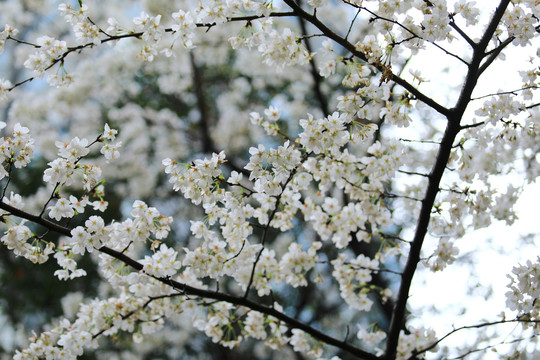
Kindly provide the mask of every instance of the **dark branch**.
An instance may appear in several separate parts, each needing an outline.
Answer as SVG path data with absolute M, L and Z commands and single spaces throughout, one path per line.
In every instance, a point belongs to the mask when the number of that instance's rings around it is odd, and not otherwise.
M 506 46 L 508 46 L 514 39 L 514 37 L 510 37 L 501 43 L 498 47 L 487 53 L 485 54 L 489 56 L 479 70 L 479 75 L 483 73 L 495 60 Z
M 424 353 L 436 347 L 440 343 L 448 337 L 457 332 L 466 329 L 474 329 L 486 327 L 500 324 L 511 323 L 540 323 L 540 321 L 527 319 L 524 315 L 515 319 L 507 320 L 503 320 L 488 322 L 478 323 L 480 324 L 462 326 L 454 329 L 443 336 L 431 345 L 414 354 L 417 355 Z
M 330 115 L 328 107 L 328 103 L 326 97 L 323 93 L 321 87 L 322 82 L 322 78 L 319 73 L 314 58 L 310 62 L 310 71 L 312 76 L 315 95 L 320 107 L 322 112 L 325 117 Z M 309 40 L 307 31 L 305 21 L 302 17 L 298 17 L 305 45 L 308 52 L 313 53 L 312 49 L 311 44 Z
M 285 3 L 293 9 L 296 15 L 305 19 L 317 28 L 329 38 L 333 40 L 356 57 L 359 59 L 368 63 L 366 55 L 356 49 L 354 45 L 346 40 L 329 28 L 315 16 L 305 11 L 292 0 L 284 0 Z M 397 83 L 408 91 L 418 99 L 438 112 L 446 116 L 450 114 L 450 110 L 436 102 L 436 101 L 424 94 L 411 84 L 397 75 L 393 73 L 389 75 L 389 79 Z M 370 64 L 382 73 L 387 74 L 388 70 L 383 64 Z
M 457 31 L 473 49 L 478 45 L 458 26 L 453 20 L 449 22 L 449 25 Z
M 450 156 L 454 140 L 461 129 L 460 124 L 464 113 L 480 75 L 479 68 L 487 46 L 493 35 L 505 11 L 511 0 L 501 0 L 480 41 L 474 50 L 472 60 L 462 89 L 456 105 L 447 116 L 448 122 L 435 163 L 429 176 L 429 181 L 418 219 L 415 234 L 404 270 L 388 335 L 385 355 L 385 359 L 394 359 L 396 355 L 400 331 L 403 327 L 410 287 L 420 258 L 420 254 L 431 216 L 431 212 L 447 162 Z

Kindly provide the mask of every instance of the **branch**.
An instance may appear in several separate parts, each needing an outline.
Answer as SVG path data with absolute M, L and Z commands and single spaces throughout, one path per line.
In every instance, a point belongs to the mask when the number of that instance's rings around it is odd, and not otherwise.
M 78 46 L 68 47 L 64 53 L 55 59 L 53 59 L 50 65 L 44 70 L 46 71 L 50 69 L 60 62 L 60 63 L 64 61 L 68 55 L 74 52 L 78 52 L 87 48 L 97 46 L 93 41 L 88 43 L 79 45 Z M 144 32 L 130 32 L 126 34 L 116 35 L 109 35 L 100 28 L 98 27 L 100 32 L 106 36 L 108 36 L 104 39 L 100 39 L 100 43 L 104 43 L 129 38 L 141 38 Z M 227 22 L 245 21 L 249 22 L 253 20 L 266 17 L 262 15 L 255 15 L 251 16 L 247 16 L 235 17 L 227 19 Z M 296 12 L 273 12 L 268 15 L 268 17 L 281 17 L 296 16 Z M 9 36 L 7 39 L 14 41 L 18 43 L 31 46 L 35 48 L 40 48 L 42 46 Z M 27 82 L 32 81 L 36 77 L 32 77 L 17 83 L 11 87 L 6 91 L 11 91 L 17 87 L 22 85 Z M 217 23 L 197 23 L 196 27 L 205 27 L 210 28 L 217 25 Z M 163 31 L 171 33 L 175 31 L 171 28 L 167 28 Z M 89 20 L 93 25 L 95 23 L 89 19 Z
M 279 208 L 281 198 L 286 188 L 290 182 L 293 178 L 297 171 L 298 167 L 295 167 L 290 173 L 288 178 L 282 186 L 282 190 L 280 194 L 276 196 L 276 203 L 272 212 L 268 218 L 268 222 L 264 228 L 263 233 L 261 239 L 261 243 L 262 247 L 258 253 L 251 270 L 249 281 L 243 298 L 247 298 L 254 278 L 256 267 L 264 250 L 264 247 L 269 228 L 272 221 Z M 305 154 L 303 158 L 300 163 L 303 164 L 307 158 L 309 154 Z
M 370 360 L 381 360 L 376 356 L 350 344 L 345 341 L 339 340 L 320 331 L 306 324 L 275 309 L 241 297 L 220 292 L 197 288 L 177 281 L 170 278 L 156 277 L 152 277 L 156 280 L 181 292 L 185 295 L 189 295 L 221 301 L 236 305 L 245 307 L 276 318 L 282 321 L 290 327 L 302 330 L 316 339 L 327 344 L 335 346 L 361 359 Z M 71 237 L 71 229 L 60 225 L 35 215 L 29 213 L 0 201 L 0 208 L 15 216 L 20 217 L 35 223 L 64 236 Z M 143 271 L 143 265 L 136 260 L 131 258 L 123 253 L 105 246 L 96 250 L 118 260 L 138 271 Z
M 484 56 L 484 52 L 511 0 L 501 0 L 482 38 L 474 50 L 472 59 L 463 87 L 456 105 L 447 116 L 448 122 L 435 163 L 429 176 L 429 181 L 418 219 L 415 233 L 403 274 L 389 331 L 385 355 L 385 359 L 394 359 L 396 355 L 400 332 L 403 326 L 410 286 L 420 258 L 420 254 L 431 216 L 431 210 L 439 190 L 439 185 L 451 153 L 453 142 L 461 129 L 460 124 L 464 113 L 478 80 L 480 63 Z
M 208 106 L 204 95 L 203 86 L 203 80 L 201 72 L 195 60 L 193 51 L 189 51 L 189 55 L 192 72 L 192 80 L 194 92 L 197 100 L 197 105 L 200 116 L 199 129 L 201 130 L 202 138 L 203 152 L 207 153 L 216 152 L 215 147 L 209 133 L 210 126 Z
M 449 23 L 449 25 L 457 31 L 470 46 L 474 49 L 477 45 L 452 19 Z
M 189 51 L 189 55 L 192 72 L 193 89 L 197 100 L 197 105 L 200 116 L 199 129 L 202 136 L 202 151 L 206 153 L 210 153 L 214 152 L 217 153 L 221 152 L 217 148 L 210 134 L 210 115 L 208 109 L 209 109 L 204 92 L 204 79 L 195 59 L 193 51 Z M 248 177 L 251 173 L 230 159 L 226 163 L 231 169 Z
M 416 172 L 409 171 L 403 170 L 398 169 L 397 171 L 401 173 L 403 173 L 409 175 L 415 175 L 425 177 L 429 177 L 429 175 L 424 173 Z M 414 199 L 417 200 L 419 199 Z
M 509 45 L 514 39 L 514 37 L 512 36 L 504 41 L 496 48 L 485 54 L 486 56 L 489 55 L 489 56 L 482 66 L 480 67 L 479 71 L 479 75 L 483 73 L 494 61 L 499 55 L 505 47 Z
M 477 127 L 485 124 L 485 121 L 481 121 L 481 122 L 471 124 L 460 126 L 460 129 L 463 130 L 465 129 Z
M 449 359 L 447 360 L 454 360 L 463 359 L 473 353 L 478 352 L 489 350 L 501 345 L 510 344 L 516 343 L 521 341 L 533 339 L 534 337 L 538 336 L 537 334 L 533 334 L 533 335 L 527 338 L 522 338 L 514 339 L 510 341 L 503 341 L 497 344 L 490 345 L 486 346 L 483 348 L 479 348 L 471 350 L 459 356 Z
M 473 98 L 471 98 L 472 101 L 494 96 L 503 95 L 518 95 L 517 92 L 519 92 L 532 89 L 538 89 L 539 87 L 534 85 L 532 86 L 528 86 L 521 88 L 513 90 L 505 91 L 494 93 L 489 94 Z
M 347 40 L 348 40 L 348 36 L 349 36 L 352 30 L 354 24 L 357 18 L 361 11 L 361 9 L 358 9 L 358 10 L 351 22 L 351 23 L 347 32 L 344 39 Z
M 371 22 L 377 20 L 381 20 L 395 24 L 399 26 L 408 32 L 413 36 L 403 40 L 398 43 L 400 43 L 411 40 L 415 38 L 424 39 L 413 31 L 402 24 L 398 21 L 381 16 L 370 10 L 364 7 L 357 6 L 347 3 L 348 4 L 358 8 L 366 11 L 374 17 L 369 21 Z M 468 66 L 468 62 L 463 59 L 459 56 L 447 50 L 441 46 L 436 43 L 431 41 L 426 41 L 436 47 L 447 54 L 457 59 L 463 63 Z
M 263 18 L 268 17 L 289 17 L 296 16 L 295 12 L 290 11 L 292 12 L 273 12 L 267 15 L 256 15 L 236 17 L 231 18 L 227 19 L 227 22 L 245 21 L 249 22 L 254 20 Z M 196 26 L 199 27 L 204 27 L 208 28 L 208 31 L 212 26 L 213 27 L 219 24 L 214 22 L 215 23 L 197 23 Z
M 326 98 L 323 94 L 321 87 L 322 78 L 319 73 L 314 59 L 309 62 L 312 77 L 314 82 L 314 92 L 320 107 L 325 117 L 331 114 L 330 113 L 328 107 L 328 103 Z M 298 17 L 305 45 L 308 52 L 312 54 L 311 44 L 307 36 L 308 35 L 306 27 L 305 21 L 302 17 Z
M 356 49 L 354 45 L 346 40 L 329 28 L 315 16 L 305 11 L 292 0 L 284 0 L 285 3 L 293 9 L 296 15 L 305 19 L 317 28 L 327 37 L 333 40 L 356 57 L 365 62 L 369 63 L 366 55 Z M 383 64 L 370 64 L 382 73 L 386 73 L 389 79 L 399 84 L 418 99 L 438 112 L 446 116 L 450 115 L 450 110 L 437 102 L 423 93 L 411 84 L 397 75 L 392 73 L 388 74 L 388 70 Z
M 425 348 L 420 351 L 416 352 L 415 355 L 416 356 L 423 353 L 428 351 L 434 348 L 445 339 L 451 335 L 461 330 L 468 329 L 472 329 L 485 327 L 495 325 L 509 323 L 540 323 L 538 320 L 533 320 L 523 319 L 524 316 L 520 316 L 515 319 L 507 320 L 503 320 L 488 322 L 478 323 L 480 324 L 462 326 L 454 329 L 443 336 L 431 345 L 429 347 Z
M 440 145 L 440 143 L 439 141 L 431 140 L 421 140 L 409 139 L 401 138 L 398 140 L 406 142 L 422 143 L 427 144 L 435 144 Z
M 388 359 L 394 359 L 396 354 L 400 331 L 403 327 L 404 319 L 410 286 L 420 258 L 420 254 L 431 216 L 431 212 L 436 196 L 439 191 L 439 185 L 451 152 L 453 143 L 456 136 L 460 129 L 459 122 L 453 121 L 448 121 L 446 130 L 440 146 L 436 161 L 428 177 L 429 181 L 419 215 L 415 233 L 404 270 L 389 330 L 385 358 Z

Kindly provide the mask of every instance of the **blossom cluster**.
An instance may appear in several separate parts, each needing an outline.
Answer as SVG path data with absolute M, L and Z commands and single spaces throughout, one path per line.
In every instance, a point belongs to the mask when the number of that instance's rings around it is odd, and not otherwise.
M 79 173 L 82 179 L 83 189 L 88 192 L 93 191 L 97 194 L 102 192 L 98 185 L 101 170 L 94 165 L 80 163 L 81 159 L 90 152 L 88 140 L 76 137 L 68 143 L 56 142 L 58 150 L 58 158 L 48 164 L 50 167 L 44 171 L 43 180 L 55 187 L 55 191 L 61 187 L 72 184 L 74 174 Z M 44 263 L 55 250 L 55 244 L 44 240 L 25 225 L 25 221 L 17 222 L 11 217 L 7 217 L 3 220 L 9 226 L 1 241 L 18 256 L 22 256 L 33 262 Z M 27 166 L 34 152 L 34 141 L 31 137 L 28 129 L 16 123 L 11 137 L 2 138 L 2 151 L 3 161 L 1 177 L 10 177 L 13 169 Z M 70 253 L 81 254 L 101 245 L 99 238 L 92 238 L 82 230 L 82 226 L 72 230 L 72 236 L 76 241 L 75 246 L 62 244 L 58 249 L 55 255 L 60 265 L 64 270 L 56 274 L 61 278 L 72 278 L 85 275 L 83 271 L 76 271 L 76 264 L 69 255 Z M 49 217 L 58 221 L 64 218 L 71 218 L 77 214 L 84 212 L 86 206 L 93 205 L 94 209 L 103 211 L 106 206 L 106 202 L 102 200 L 90 201 L 86 195 L 79 199 L 75 196 L 63 197 L 55 192 L 49 201 L 54 197 L 58 198 L 52 206 L 48 207 Z M 9 199 L 3 198 L 4 203 L 23 209 L 24 203 L 20 195 L 12 193 Z M 92 233 L 99 233 L 95 226 L 97 217 L 91 217 L 86 223 Z M 114 131 L 106 126 L 109 132 Z M 110 133 L 106 137 L 111 138 Z M 32 243 L 27 242 L 32 239 Z
M 426 348 L 430 347 L 438 341 L 435 333 L 433 330 L 422 327 L 418 328 L 410 328 L 407 335 L 403 330 L 400 334 L 396 359 L 403 360 L 408 359 L 412 356 L 421 351 L 425 351 Z M 436 351 L 438 347 L 435 346 L 428 351 Z
M 9 37 L 16 36 L 18 32 L 19 31 L 15 28 L 7 24 L 4 25 L 4 31 L 3 29 L 0 33 L 0 55 L 4 50 L 4 46 L 5 42 Z
M 173 31 L 173 35 L 174 39 L 180 38 L 184 47 L 188 49 L 194 47 L 192 38 L 194 37 L 193 31 L 196 27 L 195 20 L 190 11 L 186 12 L 182 10 L 180 10 L 172 14 L 172 18 L 174 22 L 171 28 Z
M 44 246 L 37 239 L 30 244 L 27 240 L 34 239 L 34 235 L 32 232 L 22 221 L 21 223 L 10 226 L 0 240 L 8 249 L 12 250 L 15 255 L 24 257 L 34 263 L 43 263 L 47 261 L 50 254 L 54 253 L 54 244 L 50 241 Z
M 439 241 L 438 245 L 434 252 L 432 256 L 427 263 L 429 267 L 432 271 L 439 271 L 443 270 L 446 266 L 452 264 L 456 260 L 456 256 L 459 252 L 459 250 L 450 239 L 449 237 L 441 237 Z
M 206 314 L 198 316 L 194 321 L 194 326 L 203 332 L 215 342 L 227 347 L 233 348 L 245 339 L 252 338 L 260 340 L 264 340 L 265 345 L 273 349 L 279 349 L 288 343 L 297 347 L 298 341 L 297 329 L 292 329 L 293 337 L 287 336 L 288 327 L 273 316 L 268 316 L 258 312 L 241 308 L 236 308 L 230 304 L 226 303 L 218 303 L 210 306 Z M 282 307 L 277 303 L 273 305 L 277 310 L 281 311 Z M 309 350 L 309 345 L 297 350 L 302 351 Z M 231 326 L 234 323 L 241 327 L 236 329 Z
M 34 140 L 30 135 L 29 129 L 17 123 L 14 127 L 10 137 L 4 137 L 0 139 L 0 156 L 2 161 L 2 165 L 0 168 L 0 180 L 7 176 L 8 176 L 12 166 L 16 168 L 22 168 L 27 166 L 30 162 L 35 150 Z
M 151 307 L 151 311 L 142 311 L 144 300 L 124 292 L 119 296 L 101 300 L 97 299 L 81 304 L 74 322 L 64 319 L 51 329 L 43 332 L 38 336 L 31 338 L 29 347 L 24 350 L 15 352 L 14 359 L 21 360 L 40 358 L 53 359 L 76 359 L 87 350 L 98 348 L 97 336 L 102 333 L 111 337 L 121 331 L 135 332 L 139 337 L 154 333 L 163 327 L 162 315 L 168 312 L 181 311 L 181 306 L 178 302 L 164 301 L 160 302 L 158 306 Z
M 537 329 L 540 327 L 539 323 L 540 317 L 540 305 L 538 300 L 540 297 L 540 258 L 537 258 L 536 261 L 527 260 L 525 264 L 516 266 L 512 269 L 512 273 L 508 276 L 510 283 L 506 286 L 510 289 L 506 294 L 506 304 L 510 310 L 517 311 L 518 317 L 522 317 L 523 320 L 530 320 L 533 324 L 526 321 L 522 322 L 523 327 L 527 328 L 531 326 Z
M 73 8 L 70 4 L 63 3 L 59 4 L 58 9 L 61 14 L 64 18 L 72 27 L 77 39 L 83 42 L 91 42 L 96 45 L 100 45 L 101 41 L 100 37 L 101 33 L 99 27 L 91 22 L 89 19 L 89 9 L 87 5 L 81 2 L 80 7 L 77 9 Z
M 134 18 L 133 22 L 135 26 L 135 31 L 142 33 L 142 39 L 144 40 L 144 44 L 139 55 L 143 61 L 152 61 L 157 53 L 157 47 L 166 29 L 160 24 L 161 20 L 161 15 L 151 16 L 143 11 L 139 17 Z
M 256 20 L 246 25 L 246 29 L 237 36 L 233 36 L 229 38 L 229 42 L 234 50 L 245 46 L 249 48 L 256 47 L 259 52 L 262 56 L 264 63 L 270 66 L 274 66 L 278 69 L 282 69 L 287 66 L 302 65 L 307 64 L 312 56 L 305 48 L 290 28 L 284 28 L 281 32 L 272 26 L 273 22 L 271 18 L 262 21 Z
M 164 244 L 159 245 L 159 239 L 165 238 L 170 230 L 170 225 L 172 218 L 161 215 L 156 208 L 150 207 L 141 201 L 134 201 L 132 213 L 133 219 L 106 225 L 102 217 L 96 216 L 90 216 L 83 226 L 78 226 L 71 230 L 71 237 L 66 239 L 55 255 L 58 263 L 62 269 L 54 273 L 61 279 L 73 278 L 87 275 L 84 271 L 76 268 L 76 262 L 73 255 L 82 255 L 87 252 L 91 252 L 104 246 L 121 251 L 126 251 L 135 243 L 145 243 L 153 234 L 156 251 L 152 256 L 147 256 L 141 261 L 144 273 L 158 277 L 173 276 L 180 267 L 181 263 L 175 260 L 178 253 Z
M 487 118 L 487 121 L 493 124 L 498 121 L 507 119 L 510 116 L 518 114 L 522 105 L 512 97 L 508 95 L 503 94 L 495 97 L 485 102 L 483 106 L 476 111 L 476 115 Z
M 372 280 L 372 271 L 377 271 L 379 267 L 378 260 L 371 260 L 362 253 L 355 258 L 348 262 L 345 254 L 341 254 L 338 258 L 332 261 L 334 269 L 332 274 L 338 281 L 342 298 L 353 308 L 362 311 L 369 311 L 373 305 L 373 301 L 368 296 L 370 290 L 369 286 L 365 286 Z
M 31 54 L 24 63 L 25 67 L 33 72 L 36 76 L 41 77 L 61 59 L 67 51 L 67 42 L 47 36 L 42 36 L 36 39 L 38 50 Z M 66 73 L 65 72 L 62 63 L 56 74 L 52 74 L 47 77 L 47 81 L 52 85 L 68 85 L 73 81 L 72 77 Z
M 349 141 L 350 136 L 346 126 L 351 120 L 344 114 L 336 112 L 323 119 L 316 119 L 310 114 L 308 114 L 308 119 L 304 119 L 300 120 L 300 125 L 304 131 L 300 134 L 299 139 L 300 143 L 309 151 L 318 154 L 324 151 L 327 151 L 333 154 L 337 153 L 341 147 Z
M 72 185 L 76 175 L 82 180 L 82 188 L 86 193 L 94 192 L 99 195 L 102 191 L 102 186 L 99 184 L 102 171 L 100 167 L 96 165 L 82 163 L 81 160 L 89 154 L 91 145 L 87 139 L 75 137 L 69 143 L 65 143 L 58 141 L 55 144 L 58 149 L 58 157 L 54 160 L 48 163 L 49 167 L 44 171 L 43 180 L 48 183 L 56 187 L 68 186 Z M 91 202 L 86 195 L 79 199 L 72 195 L 68 199 L 57 195 L 58 199 L 53 206 L 49 207 L 50 211 L 49 216 L 57 220 L 64 218 L 71 218 L 76 213 L 83 213 L 86 206 L 92 204 L 95 210 L 105 211 L 107 204 L 101 199 Z M 118 149 L 121 145 L 121 141 L 114 144 L 109 143 L 115 138 L 116 130 L 112 129 L 106 123 L 104 134 L 99 136 L 96 141 L 105 141 L 100 151 L 104 155 L 106 159 L 116 159 L 119 155 Z

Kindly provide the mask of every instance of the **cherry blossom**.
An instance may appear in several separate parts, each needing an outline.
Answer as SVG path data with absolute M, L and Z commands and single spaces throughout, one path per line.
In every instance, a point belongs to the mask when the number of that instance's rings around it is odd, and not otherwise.
M 515 206 L 528 185 L 539 177 L 540 114 L 538 110 L 538 0 L 501 0 L 493 4 L 462 0 L 398 1 L 266 1 L 128 2 L 117 0 L 98 5 L 94 2 L 62 3 L 54 8 L 6 1 L 1 13 L 0 54 L 7 59 L 1 63 L 0 96 L 3 108 L 0 128 L 2 245 L 14 255 L 41 265 L 54 256 L 58 268 L 49 275 L 65 282 L 92 275 L 92 265 L 100 275 L 88 281 L 97 287 L 92 296 L 76 292 L 63 297 L 64 315 L 38 327 L 42 330 L 12 352 L 15 359 L 73 359 L 93 353 L 112 358 L 153 357 L 160 348 L 166 358 L 182 358 L 177 349 L 212 348 L 209 341 L 230 349 L 234 357 L 245 349 L 256 358 L 293 357 L 292 351 L 307 358 L 412 359 L 484 356 L 490 348 L 510 358 L 538 356 L 538 259 L 535 254 L 504 254 L 517 265 L 509 270 L 505 314 L 440 331 L 428 318 L 427 311 L 447 312 L 458 324 L 472 314 L 455 314 L 434 304 L 423 313 L 411 308 L 418 272 L 451 272 L 465 267 L 475 274 L 474 258 L 490 244 L 484 243 L 467 253 L 463 238 L 473 231 L 501 223 L 508 227 L 520 221 Z M 463 346 L 448 347 L 448 338 L 465 329 L 477 330 Z M 492 69 L 502 64 L 516 86 L 494 77 Z M 529 63 L 502 62 L 518 50 Z M 498 332 L 499 325 L 520 324 L 515 333 Z M 483 86 L 485 77 L 493 77 L 489 93 Z M 443 76 L 447 69 L 454 83 L 446 84 Z M 515 248 L 531 245 L 515 239 Z

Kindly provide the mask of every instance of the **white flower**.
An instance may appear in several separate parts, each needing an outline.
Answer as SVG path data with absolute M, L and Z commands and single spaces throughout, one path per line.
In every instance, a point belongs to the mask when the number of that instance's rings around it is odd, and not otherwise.
M 53 184 L 59 183 L 64 185 L 64 183 L 69 184 L 71 176 L 73 172 L 74 167 L 73 163 L 65 159 L 58 158 L 47 164 L 51 167 L 44 171 L 43 181 Z
M 111 160 L 115 160 L 119 158 L 120 154 L 119 149 L 122 145 L 122 141 L 120 141 L 114 144 L 107 143 L 103 145 L 100 151 L 104 156 L 106 160 L 110 161 Z
M 58 221 L 63 217 L 70 218 L 74 216 L 74 211 L 68 199 L 62 198 L 58 199 L 58 200 L 54 206 L 48 208 L 50 209 L 49 216 L 54 219 Z
M 103 135 L 101 136 L 107 140 L 111 141 L 115 139 L 116 135 L 118 132 L 117 130 L 110 128 L 108 124 L 105 124 L 104 129 Z
M 7 95 L 12 86 L 12 83 L 8 80 L 6 80 L 0 79 L 0 101 L 7 99 Z M 3 122 L 2 121 L 3 125 L 0 129 L 5 127 L 7 125 Z
M 76 161 L 83 157 L 89 153 L 88 143 L 88 139 L 80 139 L 76 137 L 71 140 L 69 144 L 64 143 L 57 141 L 55 144 L 59 149 L 58 155 L 70 161 Z
M 264 110 L 264 114 L 265 114 L 267 120 L 271 122 L 275 122 L 275 121 L 279 120 L 280 116 L 280 110 L 273 106 L 270 106 L 268 109 Z
M 292 334 L 293 334 L 290 340 L 290 343 L 293 347 L 294 351 L 301 352 L 308 352 L 311 348 L 308 342 L 308 340 L 306 334 L 302 330 L 298 329 L 292 329 Z

